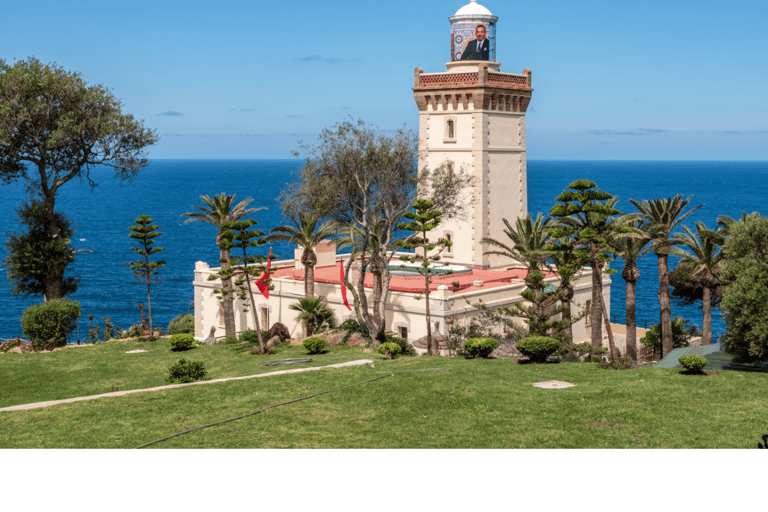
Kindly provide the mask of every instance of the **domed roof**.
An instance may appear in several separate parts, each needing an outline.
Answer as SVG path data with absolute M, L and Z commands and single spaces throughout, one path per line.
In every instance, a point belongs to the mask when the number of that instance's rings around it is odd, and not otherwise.
M 478 16 L 476 15 L 485 16 L 492 16 L 492 13 L 488 9 L 481 5 L 476 2 L 476 0 L 471 0 L 471 2 L 458 10 L 455 14 L 455 16 Z

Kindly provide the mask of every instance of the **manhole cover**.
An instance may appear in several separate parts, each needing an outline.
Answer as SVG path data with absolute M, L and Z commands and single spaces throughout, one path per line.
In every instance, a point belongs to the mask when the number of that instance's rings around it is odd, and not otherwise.
M 533 386 L 546 389 L 561 389 L 575 386 L 575 384 L 565 382 L 561 381 L 552 380 L 552 381 L 534 383 Z

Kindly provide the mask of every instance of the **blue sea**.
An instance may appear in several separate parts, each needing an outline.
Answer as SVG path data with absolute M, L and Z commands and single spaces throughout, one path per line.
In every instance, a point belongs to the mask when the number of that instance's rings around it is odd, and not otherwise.
M 254 200 L 249 206 L 268 208 L 252 215 L 259 223 L 257 227 L 266 232 L 285 222 L 276 199 L 281 189 L 296 178 L 295 172 L 303 163 L 297 160 L 155 160 L 131 183 L 119 183 L 107 168 L 92 170 L 92 179 L 99 184 L 93 191 L 85 182 L 71 181 L 60 189 L 56 207 L 73 221 L 77 231 L 74 237 L 75 248 L 94 251 L 77 255 L 71 274 L 81 277 L 80 288 L 71 298 L 80 302 L 82 310 L 79 331 L 80 339 L 86 339 L 90 312 L 103 328 L 103 318 L 108 317 L 123 329 L 140 320 L 137 304 L 147 302 L 146 285 L 137 283 L 126 263 L 139 257 L 130 248 L 137 245 L 128 237 L 129 227 L 139 215 L 148 214 L 163 234 L 155 244 L 166 249 L 157 255 L 168 262 L 159 275 L 164 281 L 151 285 L 154 324 L 166 326 L 177 315 L 191 311 L 193 296 L 192 280 L 195 261 L 204 261 L 216 266 L 219 252 L 215 242 L 216 228 L 204 222 L 184 223 L 183 213 L 196 211 L 191 205 L 201 205 L 200 195 L 235 194 L 238 201 L 251 196 Z M 768 196 L 768 162 L 631 161 L 528 161 L 528 185 L 529 213 L 548 212 L 558 194 L 575 179 L 591 179 L 602 189 L 619 197 L 618 208 L 627 214 L 636 211 L 628 199 L 648 199 L 692 195 L 691 205 L 705 204 L 686 219 L 685 224 L 693 228 L 698 220 L 713 228 L 718 215 L 740 216 L 743 211 L 757 211 Z M 651 254 L 639 262 L 641 277 L 637 289 L 637 322 L 640 327 L 657 323 L 659 317 L 657 259 Z M 24 298 L 11 296 L 4 268 L 0 274 L 0 339 L 21 335 L 21 317 L 25 308 L 43 299 L 34 297 Z M 23 182 L 0 187 L 0 217 L 3 227 L 0 239 L 4 245 L 8 232 L 18 231 L 15 210 L 26 196 Z M 619 275 L 623 264 L 619 259 L 611 265 L 619 273 L 612 275 L 611 300 L 612 322 L 625 323 L 625 284 Z M 672 305 L 672 314 L 691 319 L 691 324 L 702 325 L 701 307 Z M 285 243 L 275 243 L 271 250 L 280 259 L 292 258 L 294 248 Z M 713 326 L 715 336 L 725 330 L 719 310 L 714 310 Z M 0 246 L 0 259 L 5 259 L 5 248 Z M 674 256 L 670 261 L 670 269 L 677 263 Z

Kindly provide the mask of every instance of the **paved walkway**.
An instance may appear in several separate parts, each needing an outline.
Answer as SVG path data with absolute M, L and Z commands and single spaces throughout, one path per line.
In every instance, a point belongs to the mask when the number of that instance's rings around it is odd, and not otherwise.
M 373 367 L 373 361 L 369 359 L 362 359 L 333 365 L 303 368 L 298 368 L 265 373 L 254 375 L 219 379 L 180 384 L 174 384 L 150 388 L 111 392 L 97 395 L 33 403 L 0 408 L 0 412 L 33 409 L 47 407 L 59 404 L 90 400 L 106 397 L 116 397 L 135 393 L 151 391 L 158 391 L 188 386 L 208 384 L 235 380 L 239 380 L 294 373 L 319 370 L 327 368 L 337 368 L 349 366 L 359 366 L 369 364 Z

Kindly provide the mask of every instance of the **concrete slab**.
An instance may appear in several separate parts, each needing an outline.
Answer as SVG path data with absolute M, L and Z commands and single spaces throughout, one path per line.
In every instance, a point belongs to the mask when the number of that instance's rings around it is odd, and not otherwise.
M 561 381 L 552 380 L 552 381 L 533 383 L 533 386 L 545 389 L 560 389 L 572 387 L 575 387 L 575 384 L 565 382 Z

